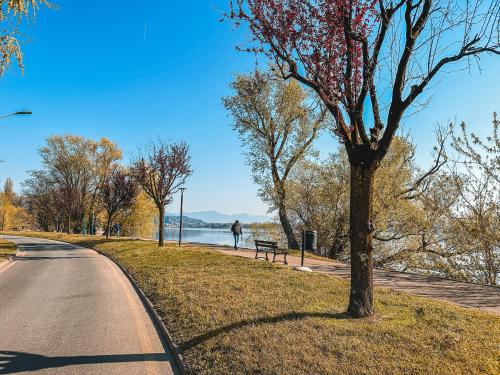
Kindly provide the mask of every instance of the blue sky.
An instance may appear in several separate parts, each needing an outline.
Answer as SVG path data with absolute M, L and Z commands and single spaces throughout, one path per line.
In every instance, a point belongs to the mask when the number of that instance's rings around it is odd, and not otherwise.
M 42 10 L 37 16 L 37 20 L 24 29 L 25 75 L 14 68 L 0 80 L 0 113 L 9 113 L 21 109 L 31 109 L 34 113 L 30 118 L 13 118 L 0 122 L 0 159 L 7 161 L 0 164 L 0 184 L 10 175 L 17 185 L 26 178 L 26 171 L 40 167 L 37 150 L 51 134 L 78 134 L 94 138 L 107 137 L 119 144 L 127 160 L 149 139 L 161 136 L 167 139 L 188 141 L 192 149 L 195 173 L 189 181 L 185 199 L 186 211 L 194 211 L 214 209 L 226 213 L 263 214 L 267 209 L 256 195 L 257 187 L 253 184 L 237 137 L 231 128 L 231 122 L 221 104 L 221 97 L 229 94 L 229 84 L 236 73 L 252 70 L 255 63 L 251 55 L 235 51 L 234 45 L 246 39 L 241 31 L 234 31 L 229 23 L 220 23 L 220 12 L 226 9 L 227 1 L 126 1 L 118 2 L 58 0 L 59 10 Z M 445 123 L 454 118 L 466 121 L 481 134 L 487 134 L 493 110 L 500 111 L 500 78 L 498 61 L 483 57 L 483 72 L 449 74 L 433 91 L 434 99 L 423 111 L 405 120 L 405 128 L 411 131 L 418 146 L 418 160 L 424 165 L 430 161 L 429 154 L 433 145 L 432 130 L 436 123 Z M 322 152 L 334 151 L 336 142 L 328 134 L 317 143 Z M 175 202 L 166 210 L 175 211 L 179 203 Z

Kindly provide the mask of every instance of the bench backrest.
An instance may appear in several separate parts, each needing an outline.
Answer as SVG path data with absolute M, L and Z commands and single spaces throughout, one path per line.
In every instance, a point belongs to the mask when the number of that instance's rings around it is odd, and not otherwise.
M 256 240 L 255 239 L 255 244 L 256 248 L 266 248 L 277 249 L 278 247 L 278 246 L 277 242 L 270 241 Z

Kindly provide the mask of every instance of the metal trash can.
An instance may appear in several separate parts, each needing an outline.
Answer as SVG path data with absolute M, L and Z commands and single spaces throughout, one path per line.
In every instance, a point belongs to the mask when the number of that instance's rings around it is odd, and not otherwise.
M 308 251 L 316 252 L 317 248 L 317 231 L 306 230 L 305 233 L 304 246 L 305 244 L 305 250 Z

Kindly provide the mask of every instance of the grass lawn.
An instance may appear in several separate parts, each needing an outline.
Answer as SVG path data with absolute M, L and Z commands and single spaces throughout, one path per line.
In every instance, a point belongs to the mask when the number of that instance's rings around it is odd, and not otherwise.
M 0 239 L 0 262 L 2 262 L 7 259 L 11 256 L 16 254 L 16 250 L 17 250 L 16 246 L 12 243 L 2 239 Z
M 500 316 L 439 302 L 385 289 L 376 289 L 376 318 L 351 320 L 343 314 L 348 301 L 349 283 L 343 280 L 321 274 L 301 273 L 270 263 L 225 255 L 198 247 L 187 246 L 180 249 L 172 244 L 160 249 L 151 241 L 93 239 L 57 234 L 32 233 L 33 236 L 63 240 L 103 251 L 129 270 L 155 305 L 165 324 L 181 348 L 187 366 L 191 374 L 280 374 L 284 375 L 321 374 L 447 374 L 500 374 Z

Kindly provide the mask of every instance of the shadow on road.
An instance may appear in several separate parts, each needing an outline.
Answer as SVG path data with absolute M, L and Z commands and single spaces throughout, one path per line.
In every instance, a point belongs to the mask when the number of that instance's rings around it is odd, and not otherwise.
M 74 250 L 83 249 L 83 248 L 76 246 L 68 244 L 58 244 L 32 243 L 34 244 L 26 243 L 22 243 L 24 244 L 19 244 L 19 248 L 25 251 L 41 252 L 44 251 L 70 251 Z
M 59 257 L 51 256 L 15 256 L 14 259 L 16 260 L 23 261 L 27 261 L 48 260 L 69 259 L 102 259 L 102 258 L 96 255 L 97 256 L 57 256 Z
M 153 361 L 157 362 L 162 361 L 168 361 L 168 356 L 164 353 L 136 354 L 97 355 L 91 356 L 66 356 L 50 357 L 29 353 L 6 351 L 0 351 L 0 374 L 11 374 L 29 371 L 35 371 L 39 370 L 63 367 L 73 365 L 84 365 L 95 364 L 114 363 L 137 362 Z

